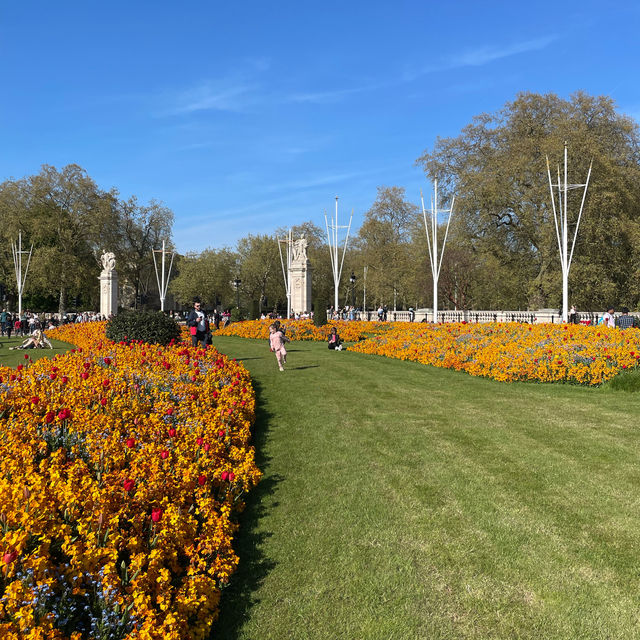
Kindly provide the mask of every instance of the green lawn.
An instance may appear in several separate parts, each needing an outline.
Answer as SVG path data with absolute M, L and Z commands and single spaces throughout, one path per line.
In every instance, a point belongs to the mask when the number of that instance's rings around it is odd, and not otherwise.
M 214 343 L 222 351 L 245 362 L 254 379 L 259 405 L 255 436 L 258 463 L 265 475 L 243 513 L 237 545 L 242 565 L 224 593 L 220 618 L 211 637 L 232 639 L 490 639 L 640 638 L 640 481 L 638 416 L 640 395 L 560 385 L 504 384 L 412 363 L 346 352 L 329 352 L 323 343 L 291 343 L 288 368 L 281 374 L 265 342 L 215 336 Z
M 52 357 L 58 353 L 63 353 L 69 350 L 73 346 L 63 342 L 55 340 L 50 340 L 54 348 L 52 350 L 46 349 L 10 350 L 10 347 L 19 346 L 27 338 L 19 337 L 13 337 L 9 339 L 5 337 L 0 336 L 0 366 L 5 366 L 14 367 L 19 364 L 24 363 L 25 359 L 24 355 L 28 355 L 33 361 L 43 357 Z

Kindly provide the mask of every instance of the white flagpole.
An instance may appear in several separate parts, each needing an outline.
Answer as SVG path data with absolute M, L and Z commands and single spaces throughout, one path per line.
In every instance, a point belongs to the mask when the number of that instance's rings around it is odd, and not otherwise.
M 292 231 L 290 228 L 285 241 L 278 238 L 278 245 L 286 293 L 287 303 L 287 319 L 290 318 L 291 312 L 291 283 L 292 241 Z M 281 245 L 285 243 L 287 244 L 286 259 L 286 270 Z
M 585 184 L 569 184 L 568 179 L 568 154 L 567 141 L 564 145 L 564 180 L 561 181 L 560 167 L 558 165 L 558 180 L 556 184 L 552 183 L 548 156 L 547 160 L 547 169 L 552 206 L 561 264 L 563 298 L 562 317 L 564 323 L 568 322 L 569 297 L 568 279 L 576 242 L 585 202 L 593 164 L 593 160 L 591 161 Z M 571 246 L 571 251 L 569 254 L 568 205 L 568 192 L 573 189 L 580 189 L 584 189 Z M 558 190 L 558 206 L 556 206 L 554 191 L 555 186 Z
M 166 250 L 166 241 L 162 240 L 162 250 L 152 250 L 152 253 L 160 297 L 161 309 L 164 313 L 164 306 L 169 283 L 173 261 L 176 252 L 172 252 L 171 259 L 168 272 L 165 279 L 165 257 L 168 253 Z M 161 276 L 159 273 L 155 253 L 162 253 L 161 266 Z
M 325 221 L 334 281 L 334 310 L 338 309 L 339 295 L 339 285 L 348 243 L 351 225 L 354 212 L 352 208 L 349 224 L 341 227 L 338 223 L 338 198 L 336 195 L 335 202 L 335 217 L 332 216 L 330 225 L 325 211 Z M 339 261 L 339 254 L 340 250 L 339 243 L 339 229 L 347 229 L 344 245 L 342 249 L 342 256 Z
M 32 254 L 33 244 L 31 246 L 28 252 L 22 250 L 22 235 L 20 231 L 18 243 L 12 242 L 11 244 L 18 295 L 18 315 L 21 316 L 22 312 L 22 297 Z M 28 254 L 29 255 L 24 273 L 22 271 L 22 254 Z
M 453 196 L 450 208 L 445 210 L 438 210 L 438 189 L 437 178 L 434 181 L 434 195 L 431 201 L 430 220 L 430 224 L 427 221 L 427 214 L 424 204 L 424 198 L 421 191 L 421 199 L 426 236 L 433 281 L 433 315 L 432 322 L 437 323 L 438 303 L 438 285 L 444 251 L 448 237 L 448 233 L 455 202 L 455 196 Z M 440 252 L 438 250 L 438 213 L 444 213 L 448 214 L 446 229 L 445 234 Z M 432 228 L 429 232 L 429 226 Z

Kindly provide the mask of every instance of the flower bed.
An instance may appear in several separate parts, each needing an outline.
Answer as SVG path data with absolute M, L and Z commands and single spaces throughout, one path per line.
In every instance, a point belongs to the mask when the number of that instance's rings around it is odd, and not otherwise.
M 448 323 L 439 325 L 413 324 L 395 325 L 382 335 L 374 336 L 351 347 L 351 351 L 415 361 L 435 366 L 462 370 L 472 375 L 488 377 L 507 382 L 522 380 L 545 382 L 568 382 L 586 385 L 598 385 L 614 377 L 622 371 L 637 368 L 640 357 L 640 329 L 621 330 L 577 325 L 532 325 L 512 323 L 473 324 Z
M 364 339 L 371 334 L 384 331 L 391 327 L 391 323 L 385 323 L 358 321 L 332 321 L 320 327 L 315 326 L 312 320 L 280 320 L 281 324 L 286 330 L 287 337 L 293 340 L 327 341 L 332 326 L 336 326 L 341 337 L 344 341 L 353 342 Z M 268 339 L 269 333 L 269 326 L 274 322 L 271 320 L 255 320 L 232 323 L 225 328 L 218 330 L 216 334 L 258 339 Z
M 32 363 L 28 358 L 15 370 L 0 370 L 0 638 L 112 638 L 205 638 L 216 615 L 221 590 L 239 561 L 232 548 L 236 514 L 242 507 L 242 497 L 260 478 L 249 442 L 256 402 L 247 370 L 214 350 L 198 350 L 184 344 L 162 347 L 140 344 L 113 344 L 105 339 L 103 323 L 61 327 L 49 336 L 78 345 L 67 354 Z

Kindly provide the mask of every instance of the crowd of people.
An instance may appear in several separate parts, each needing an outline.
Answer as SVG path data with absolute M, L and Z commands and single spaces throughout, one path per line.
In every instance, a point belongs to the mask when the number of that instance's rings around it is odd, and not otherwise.
M 328 308 L 328 317 L 332 320 L 336 320 L 353 321 L 359 319 L 359 310 L 354 306 L 345 305 L 344 307 L 340 308 L 335 308 L 332 306 Z
M 65 314 L 61 315 L 57 313 L 37 313 L 27 310 L 20 313 L 13 313 L 4 308 L 0 313 L 0 332 L 2 336 L 10 338 L 12 335 L 18 337 L 24 337 L 34 335 L 35 331 L 54 328 L 62 324 L 98 321 L 107 319 L 98 313 L 93 312 L 73 313 Z

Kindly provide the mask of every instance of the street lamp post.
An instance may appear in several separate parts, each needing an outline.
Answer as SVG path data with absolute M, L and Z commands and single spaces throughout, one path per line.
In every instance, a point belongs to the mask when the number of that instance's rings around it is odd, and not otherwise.
M 351 289 L 351 304 L 352 310 L 355 306 L 355 287 L 356 279 L 357 279 L 353 271 L 352 272 L 350 277 Z
M 239 292 L 241 284 L 241 280 L 237 277 L 233 282 L 236 292 L 236 306 L 239 310 Z

